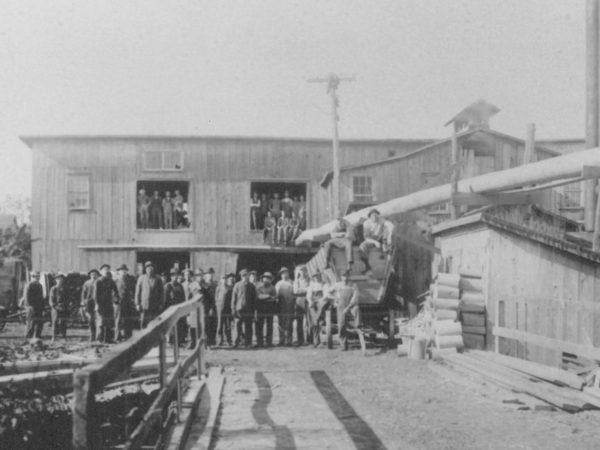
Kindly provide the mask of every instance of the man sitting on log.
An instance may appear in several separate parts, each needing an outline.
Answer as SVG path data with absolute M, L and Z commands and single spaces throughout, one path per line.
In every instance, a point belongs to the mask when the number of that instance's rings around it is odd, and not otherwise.
M 332 247 L 345 249 L 347 265 L 347 269 L 351 270 L 353 263 L 353 251 L 352 246 L 355 239 L 354 227 L 341 215 L 337 218 L 337 222 L 335 228 L 331 233 L 331 238 L 325 242 L 324 247 L 326 255 L 326 260 L 329 266 L 333 268 L 333 264 L 330 263 L 331 253 Z
M 392 241 L 394 226 L 392 222 L 382 217 L 377 209 L 373 209 L 369 212 L 367 220 L 363 223 L 363 232 L 364 240 L 359 247 L 361 258 L 365 265 L 365 273 L 371 270 L 368 258 L 369 248 L 378 248 L 382 249 L 384 253 L 390 253 L 392 248 Z

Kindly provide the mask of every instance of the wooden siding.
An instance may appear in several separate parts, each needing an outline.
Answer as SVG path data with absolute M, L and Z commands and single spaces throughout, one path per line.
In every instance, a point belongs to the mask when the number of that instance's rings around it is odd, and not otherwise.
M 84 252 L 77 247 L 88 244 L 133 244 L 146 245 L 156 243 L 177 246 L 207 244 L 250 245 L 262 243 L 262 233 L 250 231 L 249 216 L 250 182 L 255 181 L 281 181 L 306 183 L 309 227 L 317 226 L 330 218 L 328 192 L 320 188 L 319 181 L 326 170 L 331 168 L 331 144 L 326 140 L 249 139 L 239 138 L 157 139 L 108 137 L 104 138 L 54 138 L 32 140 L 33 158 L 33 194 L 32 217 L 34 239 L 33 254 L 34 268 L 46 270 L 82 270 L 102 262 L 135 264 L 135 252 Z M 190 230 L 164 231 L 136 230 L 136 182 L 143 179 L 187 181 L 191 184 L 188 196 L 192 226 Z M 426 141 L 362 141 L 342 144 L 343 164 L 356 164 L 387 158 L 391 152 L 403 154 L 423 145 Z M 84 211 L 69 211 L 67 203 L 67 177 L 68 173 L 89 173 L 91 178 L 91 209 Z M 185 157 L 182 171 L 145 171 L 143 161 L 143 151 L 181 151 Z M 221 264 L 222 256 L 212 255 L 215 266 Z
M 465 228 L 455 230 L 435 239 L 452 273 L 464 271 L 482 273 L 484 280 L 484 293 L 488 314 L 488 330 L 497 325 L 567 342 L 600 348 L 600 270 L 595 263 L 541 243 L 497 229 L 481 226 L 477 228 Z M 501 339 L 501 352 L 554 366 L 559 365 L 561 353 L 555 350 L 509 340 Z M 496 307 L 500 301 L 502 323 L 498 323 Z M 488 348 L 492 346 L 492 336 L 488 333 Z

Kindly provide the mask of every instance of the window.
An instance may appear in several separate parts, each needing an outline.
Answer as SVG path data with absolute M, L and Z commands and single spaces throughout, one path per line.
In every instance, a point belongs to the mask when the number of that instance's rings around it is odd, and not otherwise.
M 355 201 L 364 200 L 368 201 L 373 199 L 372 188 L 372 180 L 371 176 L 362 176 L 353 176 L 353 198 Z
M 563 198 L 562 202 L 561 207 L 566 208 L 576 208 L 581 206 L 581 183 L 572 183 L 574 184 L 565 185 L 563 188 Z
M 136 191 L 136 229 L 174 230 L 191 229 L 191 214 L 189 201 L 190 183 L 186 181 L 170 181 L 145 180 L 137 182 Z
M 88 210 L 91 208 L 90 195 L 90 174 L 68 174 L 67 179 L 67 198 L 69 210 Z
M 144 170 L 151 171 L 178 171 L 183 170 L 183 152 L 177 151 L 145 151 L 143 156 L 144 166 Z
M 306 183 L 280 182 L 252 182 L 250 186 L 249 213 L 249 222 L 250 230 L 256 231 L 263 230 L 264 243 L 275 245 L 291 245 L 299 232 L 307 228 L 307 209 L 306 194 L 307 188 Z

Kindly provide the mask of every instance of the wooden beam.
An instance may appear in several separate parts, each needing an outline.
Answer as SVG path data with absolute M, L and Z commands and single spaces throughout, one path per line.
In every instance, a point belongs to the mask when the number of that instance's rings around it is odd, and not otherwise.
M 511 189 L 563 179 L 571 179 L 580 177 L 583 165 L 600 165 L 600 149 L 596 148 L 576 152 L 508 169 L 458 181 L 458 192 L 470 192 L 482 194 L 493 192 L 495 193 Z M 383 216 L 388 216 L 412 211 L 447 202 L 451 199 L 451 185 L 447 184 L 411 193 L 405 196 L 393 199 L 375 206 Z M 333 221 L 318 228 L 304 231 L 296 241 L 296 245 L 301 245 L 312 241 L 314 237 L 331 233 L 337 223 Z M 365 208 L 344 217 L 350 224 L 356 224 L 366 219 L 371 208 Z
M 458 193 L 453 196 L 453 202 L 458 205 L 480 206 L 485 205 L 507 205 L 530 204 L 536 204 L 541 203 L 543 194 L 536 192 L 522 192 L 524 193 L 515 192 L 513 193 L 486 194 L 464 193 Z
M 494 326 L 492 330 L 492 334 L 497 337 L 517 340 L 526 343 L 562 352 L 570 353 L 597 361 L 600 361 L 600 348 L 573 343 L 534 334 L 526 332 L 502 327 Z
M 600 165 L 584 165 L 582 169 L 582 178 L 585 179 L 600 178 Z
M 451 175 L 451 206 L 450 204 L 451 219 L 455 219 L 458 217 L 460 209 L 454 201 L 454 197 L 458 192 L 459 169 L 458 168 L 458 145 L 457 132 L 456 127 L 454 127 L 452 136 L 451 145 L 451 164 L 453 168 Z

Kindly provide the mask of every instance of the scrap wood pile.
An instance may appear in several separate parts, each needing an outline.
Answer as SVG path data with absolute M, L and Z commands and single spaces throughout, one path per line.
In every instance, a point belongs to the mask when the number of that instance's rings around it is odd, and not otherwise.
M 596 395 L 586 385 L 586 380 L 579 376 L 561 369 L 551 367 L 520 359 L 489 352 L 475 350 L 460 354 L 448 354 L 443 356 L 444 360 L 457 369 L 482 376 L 487 380 L 510 391 L 527 394 L 562 410 L 573 413 L 585 410 L 600 409 L 600 395 Z

